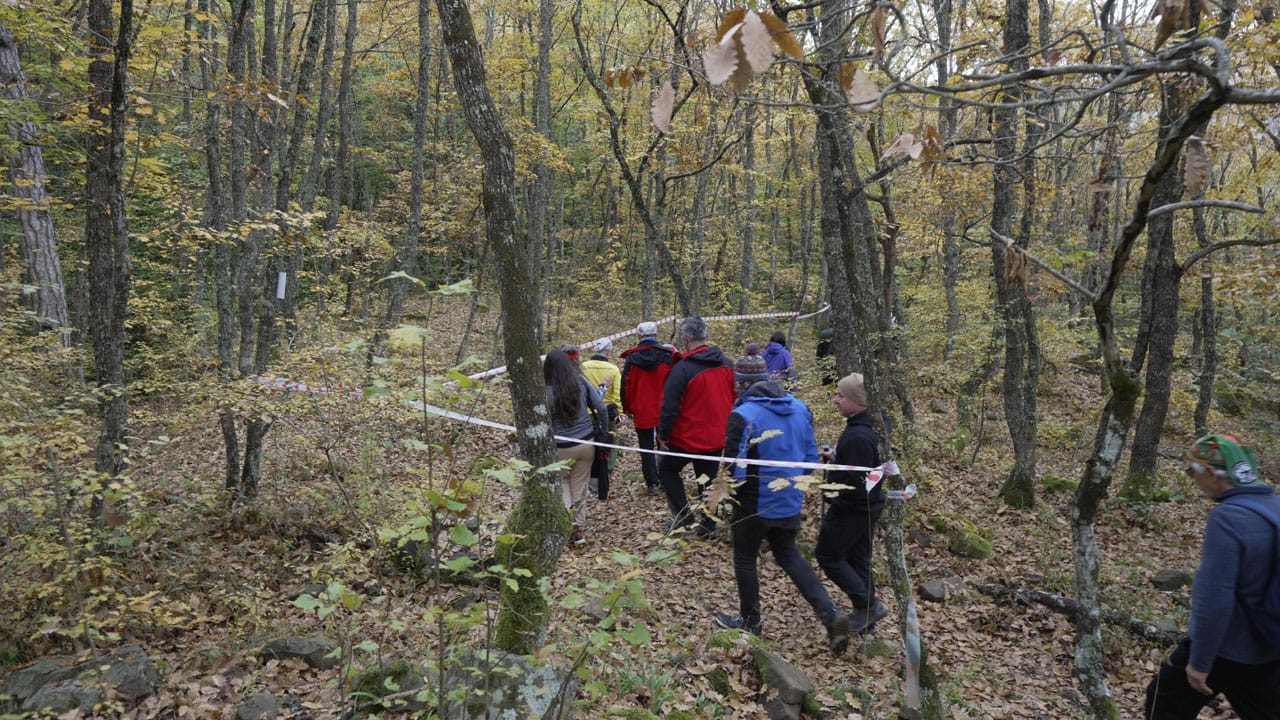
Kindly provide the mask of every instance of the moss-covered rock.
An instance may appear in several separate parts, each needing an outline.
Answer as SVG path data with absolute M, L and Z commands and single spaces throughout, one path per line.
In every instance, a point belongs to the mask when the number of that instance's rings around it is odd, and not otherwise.
M 1042 485 L 1047 492 L 1066 493 L 1074 493 L 1077 488 L 1079 483 L 1078 479 L 1062 478 L 1052 475 L 1045 475 L 1042 481 Z
M 658 716 L 646 709 L 640 708 L 627 708 L 611 712 L 610 717 L 615 718 L 620 718 L 623 720 L 661 720 Z M 673 718 L 674 715 L 668 716 Z
M 992 551 L 991 543 L 975 531 L 967 529 L 957 531 L 952 535 L 949 550 L 954 554 L 964 557 L 976 559 L 986 559 Z
M 728 695 L 732 690 L 728 671 L 722 667 L 717 666 L 706 673 L 705 677 L 713 690 L 722 695 Z

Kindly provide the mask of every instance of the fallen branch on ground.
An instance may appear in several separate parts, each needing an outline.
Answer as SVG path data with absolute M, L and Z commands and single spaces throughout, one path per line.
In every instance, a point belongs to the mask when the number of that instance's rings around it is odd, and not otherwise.
M 1023 604 L 1040 604 L 1067 616 L 1073 620 L 1079 609 L 1078 603 L 1072 599 L 1036 590 L 1020 589 L 988 584 L 974 584 L 970 586 L 986 595 L 999 598 L 1013 598 Z M 1179 631 L 1171 631 L 1135 617 L 1111 611 L 1102 611 L 1101 618 L 1106 622 L 1126 628 L 1146 640 L 1166 645 L 1175 645 L 1181 638 L 1183 633 Z

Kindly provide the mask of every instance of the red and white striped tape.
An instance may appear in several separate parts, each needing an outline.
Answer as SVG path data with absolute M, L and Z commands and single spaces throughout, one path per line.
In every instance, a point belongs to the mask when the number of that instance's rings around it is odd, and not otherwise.
M 801 320 L 817 316 L 830 310 L 830 304 L 824 304 L 821 308 L 811 313 L 802 315 L 796 312 L 784 312 L 738 315 L 728 315 L 704 317 L 704 321 L 712 322 L 719 321 L 734 321 L 788 317 Z M 580 350 L 592 350 L 596 341 L 605 340 L 612 341 L 635 334 L 635 329 L 626 329 L 577 345 Z M 486 379 L 506 373 L 508 367 L 504 365 L 499 367 L 473 374 L 467 377 L 472 380 L 479 380 Z M 655 325 L 662 325 L 669 322 L 682 321 L 682 319 L 673 315 L 654 321 Z

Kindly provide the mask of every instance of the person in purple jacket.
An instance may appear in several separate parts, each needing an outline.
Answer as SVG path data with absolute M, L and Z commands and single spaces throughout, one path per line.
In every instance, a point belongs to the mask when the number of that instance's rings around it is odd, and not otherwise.
M 786 334 L 781 331 L 775 331 L 771 337 L 769 343 L 762 354 L 766 362 L 769 374 L 771 379 L 789 387 L 795 379 L 792 354 L 786 349 Z
M 1280 717 L 1280 648 L 1263 641 L 1255 624 L 1256 609 L 1271 583 L 1280 582 L 1275 522 L 1280 521 L 1280 498 L 1259 478 L 1255 454 L 1232 436 L 1218 434 L 1202 437 L 1187 451 L 1187 474 L 1201 492 L 1217 503 L 1207 519 L 1200 566 L 1192 590 L 1192 611 L 1187 635 L 1163 664 L 1146 689 L 1146 708 L 1143 717 L 1149 720 L 1191 720 L 1218 693 L 1224 694 L 1242 720 L 1275 720 Z

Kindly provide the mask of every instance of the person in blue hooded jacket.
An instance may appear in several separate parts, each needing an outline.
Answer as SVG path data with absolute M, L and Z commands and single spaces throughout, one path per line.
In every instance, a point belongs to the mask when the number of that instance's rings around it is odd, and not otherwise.
M 767 539 L 775 559 L 809 603 L 826 630 L 829 650 L 838 655 L 844 651 L 850 639 L 850 617 L 838 611 L 812 566 L 800 555 L 795 541 L 801 527 L 803 492 L 794 479 L 809 472 L 799 468 L 735 464 L 732 469 L 734 497 L 737 503 L 732 521 L 733 565 L 739 600 L 739 615 L 717 612 L 713 617 L 722 627 L 745 629 L 757 635 L 762 631 L 758 567 L 759 550 Z M 818 462 L 811 410 L 801 401 L 788 393 L 776 382 L 770 380 L 766 364 L 760 355 L 745 355 L 735 363 L 735 384 L 740 396 L 726 422 L 725 453 L 727 457 L 789 461 Z
M 1186 473 L 1198 489 L 1217 504 L 1208 515 L 1200 564 L 1192 589 L 1192 611 L 1187 634 L 1148 685 L 1144 718 L 1151 720 L 1192 720 L 1218 693 L 1224 694 L 1241 720 L 1275 720 L 1280 717 L 1280 647 L 1268 642 L 1258 625 L 1262 620 L 1258 608 L 1271 583 L 1280 582 L 1280 550 L 1277 538 L 1280 500 L 1258 474 L 1256 455 L 1231 435 L 1211 434 L 1198 439 L 1187 452 Z

